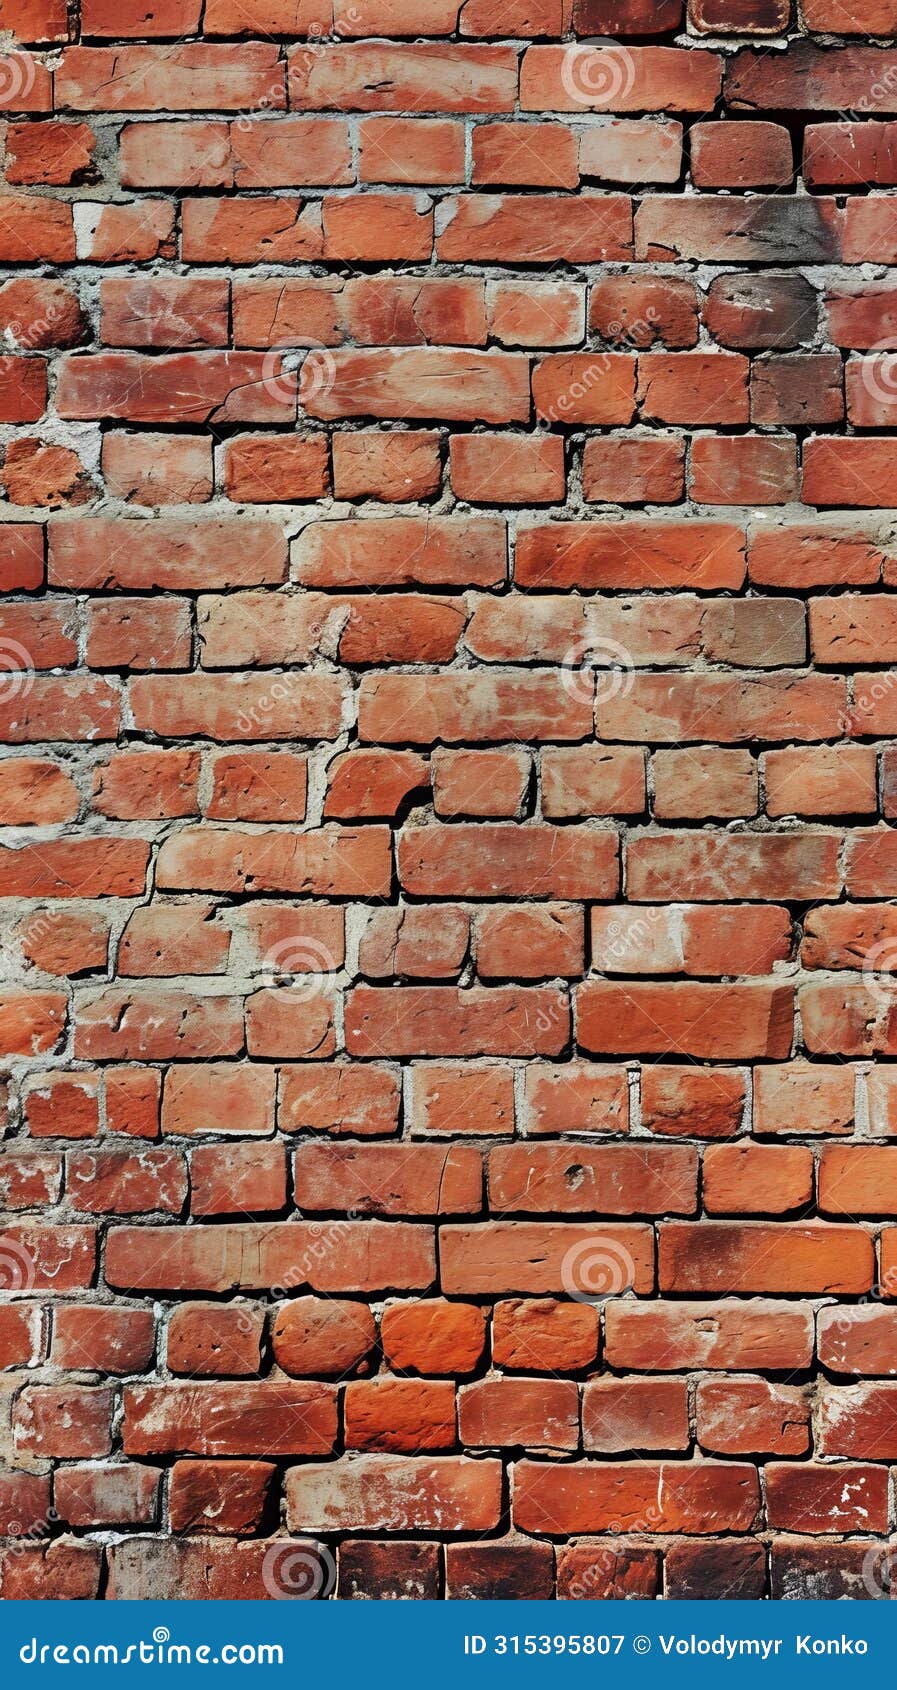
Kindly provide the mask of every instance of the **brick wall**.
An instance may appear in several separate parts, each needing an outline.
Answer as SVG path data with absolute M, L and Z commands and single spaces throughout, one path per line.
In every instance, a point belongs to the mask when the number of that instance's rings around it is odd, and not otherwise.
M 0 1176 L 9 1223 L 2 1242 L 0 1560 L 4 1596 L 877 1596 L 887 1588 L 888 1462 L 897 1459 L 897 1048 L 897 688 L 897 447 L 897 59 L 896 0 L 750 0 L 614 0 L 334 0 L 14 0 L 0 0 L 5 160 L 0 212 L 0 527 L 2 1046 L 9 1113 Z

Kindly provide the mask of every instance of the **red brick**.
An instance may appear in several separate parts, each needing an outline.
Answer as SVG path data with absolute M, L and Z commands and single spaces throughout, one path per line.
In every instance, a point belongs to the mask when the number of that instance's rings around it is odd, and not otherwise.
M 94 803 L 100 813 L 121 820 L 151 819 L 194 815 L 198 807 L 199 756 L 196 752 L 176 750 L 158 751 L 113 752 L 108 763 L 97 766 L 94 772 Z
M 387 502 L 404 502 L 410 499 L 425 499 L 438 491 L 441 473 L 437 434 L 422 430 L 390 434 L 368 431 L 333 436 L 333 468 L 334 490 L 337 497 L 351 499 L 375 498 Z
M 522 194 L 513 196 L 484 195 L 448 202 L 445 229 L 436 239 L 436 257 L 447 262 L 538 263 L 559 262 L 585 264 L 624 261 L 631 256 L 631 202 L 619 195 L 584 195 L 577 199 Z
M 659 1276 L 662 1289 L 678 1292 L 810 1292 L 861 1292 L 869 1289 L 874 1271 L 872 1240 L 863 1230 L 814 1223 L 777 1226 L 717 1222 L 695 1225 L 668 1223 L 659 1228 Z
M 661 1055 L 674 1054 L 735 1060 L 764 1056 L 781 1060 L 790 1054 L 793 1034 L 793 997 L 790 988 L 763 984 L 730 986 L 710 984 L 616 984 L 596 981 L 577 988 L 577 1037 L 582 1049 L 599 1053 Z
M 344 1540 L 339 1549 L 339 1589 L 341 1600 L 365 1600 L 436 1599 L 440 1591 L 440 1573 L 438 1545 L 433 1542 Z
M 811 1203 L 813 1191 L 813 1160 L 811 1150 L 802 1146 L 777 1147 L 746 1142 L 707 1146 L 703 1164 L 704 1204 L 709 1214 L 784 1214 L 791 1210 L 799 1211 Z
M 312 417 L 328 420 L 356 416 L 404 420 L 475 421 L 503 423 L 529 419 L 529 375 L 527 361 L 517 354 L 486 351 L 466 354 L 458 350 L 429 346 L 337 350 L 326 367 L 328 380 L 320 384 L 308 383 L 304 410 Z
M 130 277 L 104 276 L 100 285 L 101 329 L 103 343 L 113 346 L 197 348 L 226 346 L 228 341 L 229 284 L 216 278 L 178 278 L 162 275 Z
M 345 1459 L 326 1466 L 308 1464 L 290 1469 L 286 1475 L 287 1519 L 305 1530 L 336 1530 L 349 1523 L 354 1529 L 408 1531 L 433 1529 L 473 1532 L 489 1531 L 497 1525 L 501 1506 L 501 1463 L 493 1459 L 474 1460 L 455 1456 L 416 1457 L 395 1455 L 369 1454 L 351 1460 Z
M 723 124 L 716 122 L 698 122 L 690 132 L 692 179 L 697 187 L 741 189 L 786 186 L 791 182 L 794 172 L 791 139 L 787 130 L 776 124 L 759 122 L 741 123 L 736 121 Z
M 382 1375 L 374 1380 L 349 1382 L 344 1393 L 344 1430 L 347 1449 L 419 1453 L 426 1450 L 451 1449 L 455 1442 L 455 1392 L 452 1382 L 395 1379 Z
M 555 1066 L 535 1063 L 528 1068 L 525 1078 L 523 1126 L 527 1136 L 556 1133 L 569 1130 L 588 1132 L 626 1132 L 628 1128 L 628 1095 L 624 1070 L 581 1061 Z
M 643 1225 L 603 1225 L 596 1239 L 594 1225 L 498 1221 L 478 1226 L 446 1225 L 441 1228 L 440 1253 L 443 1289 L 450 1294 L 492 1294 L 496 1292 L 546 1293 L 589 1294 L 594 1290 L 602 1296 L 630 1285 L 637 1292 L 647 1291 L 653 1282 L 654 1247 L 651 1229 Z
M 102 469 L 108 491 L 130 503 L 151 506 L 160 504 L 203 503 L 212 496 L 212 456 L 210 443 L 197 436 L 136 435 L 112 432 L 103 436 Z M 147 459 L 147 446 L 153 455 Z
M 724 346 L 739 349 L 787 349 L 814 337 L 817 318 L 817 295 L 810 285 L 801 275 L 788 272 L 774 273 L 763 270 L 762 274 L 721 275 L 714 278 L 709 287 L 703 309 L 704 320 L 714 338 Z
M 200 590 L 282 581 L 286 567 L 286 544 L 280 529 L 267 520 L 248 518 L 200 522 L 171 518 L 138 524 L 113 519 L 61 518 L 51 523 L 49 575 L 53 585 L 69 588 L 112 587 L 150 589 Z
M 169 1495 L 169 1514 L 172 1530 L 176 1532 L 207 1532 L 217 1536 L 236 1537 L 256 1531 L 260 1526 L 268 1495 L 276 1470 L 272 1463 L 261 1461 L 234 1461 L 210 1462 L 195 1460 L 178 1460 L 172 1468 Z
M 71 419 L 121 419 L 133 422 L 167 423 L 252 422 L 289 422 L 295 417 L 296 379 L 284 371 L 278 354 L 268 361 L 259 353 L 180 352 L 151 357 L 137 352 L 114 351 L 91 355 L 69 354 L 60 370 L 56 398 L 60 416 Z
M 386 1358 L 392 1367 L 425 1374 L 468 1373 L 475 1369 L 483 1350 L 485 1339 L 485 1320 L 482 1310 L 471 1304 L 433 1300 L 409 1303 L 401 1302 L 387 1305 L 381 1320 L 381 1341 Z
M 107 1242 L 107 1279 L 109 1284 L 215 1292 L 241 1285 L 246 1289 L 268 1289 L 289 1274 L 291 1287 L 305 1283 L 325 1293 L 350 1289 L 427 1289 L 434 1275 L 432 1229 L 421 1224 L 370 1221 L 345 1223 L 328 1238 L 317 1223 L 288 1224 L 221 1225 L 210 1235 L 200 1228 L 115 1228 Z
M 152 1468 L 134 1463 L 116 1464 L 101 1466 L 75 1466 L 58 1470 L 55 1481 L 54 1498 L 56 1511 L 61 1521 L 78 1528 L 95 1528 L 99 1526 L 134 1526 L 155 1527 L 158 1520 L 159 1473 Z
M 375 1343 L 376 1331 L 372 1316 L 366 1305 L 330 1298 L 301 1297 L 281 1306 L 272 1324 L 272 1344 L 278 1364 L 286 1373 L 296 1376 L 322 1374 L 343 1377 L 363 1363 Z
M 495 1302 L 492 1332 L 492 1352 L 494 1364 L 504 1369 L 559 1374 L 587 1366 L 595 1361 L 598 1344 L 598 1317 L 596 1309 L 589 1304 L 559 1302 L 552 1299 L 533 1301 L 516 1299 Z
M 459 1433 L 465 1448 L 497 1448 L 518 1446 L 537 1451 L 560 1451 L 576 1449 L 579 1439 L 579 1401 L 577 1387 L 573 1381 L 516 1378 L 484 1379 L 460 1388 L 458 1407 Z
M 583 1445 L 586 1450 L 603 1454 L 627 1453 L 631 1450 L 686 1450 L 690 1441 L 686 1383 L 680 1380 L 627 1380 L 608 1379 L 588 1381 L 583 1394 Z
M 332 1386 L 255 1382 L 248 1385 L 220 1383 L 127 1386 L 124 1393 L 123 1445 L 127 1454 L 191 1453 L 201 1455 L 278 1454 L 282 1456 L 329 1453 L 334 1443 L 337 1423 L 335 1393 Z
M 404 829 L 399 844 L 399 876 L 407 892 L 432 896 L 544 896 L 566 898 L 612 896 L 618 883 L 616 835 L 586 827 L 559 830 L 546 825 L 517 828 L 514 824 L 434 826 Z
M 553 1596 L 554 1558 L 551 1545 L 522 1540 L 468 1545 L 453 1544 L 448 1547 L 446 1557 L 446 1594 L 449 1599 L 482 1599 L 497 1600 L 520 1599 L 545 1599 Z
M 636 587 L 738 587 L 744 579 L 744 537 L 736 526 L 723 524 L 650 521 L 633 518 L 627 523 L 570 523 L 524 528 L 518 537 L 516 579 L 519 587 L 585 587 L 589 588 Z
M 634 1215 L 656 1213 L 692 1214 L 697 1210 L 697 1154 L 686 1147 L 636 1145 L 591 1147 L 578 1145 L 571 1148 L 529 1144 L 491 1150 L 488 1159 L 488 1192 L 490 1209 L 497 1214 L 533 1213 Z
M 583 489 L 585 498 L 593 502 L 626 504 L 659 503 L 675 503 L 681 498 L 684 484 L 684 443 L 680 437 L 658 433 L 650 436 L 624 435 L 608 435 L 586 441 L 583 458 Z
M 705 111 L 712 108 L 719 91 L 721 67 L 718 55 L 703 51 L 686 52 L 674 47 L 636 47 L 625 49 L 584 46 L 571 64 L 568 50 L 558 46 L 531 46 L 526 50 L 521 65 L 520 97 L 521 109 L 575 112 L 590 109 L 618 111 Z
M 48 1385 L 25 1386 L 16 1401 L 13 1419 L 13 1433 L 16 1450 L 31 1456 L 57 1458 L 90 1458 L 108 1454 L 112 1444 L 111 1425 L 115 1401 L 113 1390 L 103 1387 Z
M 47 758 L 9 758 L 0 765 L 0 798 L 8 825 L 37 825 L 71 820 L 78 814 L 79 802 L 77 790 L 69 774 L 58 764 Z
M 701 1448 L 715 1454 L 732 1455 L 771 1454 L 800 1456 L 806 1453 L 810 1444 L 810 1403 L 800 1387 L 770 1384 L 761 1379 L 705 1380 L 699 1383 L 696 1397 L 697 1435 Z
M 491 112 L 512 110 L 516 99 L 517 67 L 512 48 L 433 44 L 395 45 L 366 42 L 359 44 L 327 44 L 313 53 L 300 46 L 290 50 L 288 77 L 290 105 L 293 110 L 341 109 L 346 111 Z
M 450 476 L 452 488 L 459 497 L 474 503 L 519 503 L 523 504 L 554 503 L 563 501 L 566 483 L 562 441 L 554 436 L 532 439 L 514 435 L 455 435 L 450 442 Z
M 518 749 L 504 749 L 473 751 L 444 749 L 435 751 L 431 764 L 434 810 L 440 818 L 469 816 L 486 817 L 516 816 L 521 813 L 530 779 L 531 763 L 525 752 Z
M 254 1376 L 259 1372 L 263 1316 L 248 1306 L 230 1307 L 217 1304 L 186 1303 L 172 1310 L 167 1333 L 167 1362 L 171 1373 L 192 1376 Z
M 771 1527 L 793 1532 L 858 1532 L 886 1531 L 888 1524 L 888 1501 L 885 1470 L 877 1467 L 841 1464 L 837 1467 L 804 1463 L 793 1466 L 773 1462 L 767 1469 L 767 1508 Z
M 286 1204 L 286 1161 L 280 1145 L 240 1145 L 234 1146 L 224 1166 L 215 1146 L 198 1147 L 191 1158 L 191 1210 L 196 1215 L 280 1213 Z
M 473 183 L 479 186 L 529 186 L 559 188 L 576 188 L 579 181 L 576 138 L 571 131 L 558 124 L 540 124 L 508 122 L 477 126 L 473 132 Z
M 785 504 L 796 498 L 798 489 L 796 444 L 789 439 L 760 436 L 719 437 L 699 436 L 692 441 L 690 491 L 695 501 L 718 505 L 772 505 Z
M 661 1532 L 705 1533 L 715 1530 L 751 1530 L 760 1504 L 756 1470 L 748 1465 L 716 1463 L 576 1463 L 562 1466 L 523 1461 L 516 1466 L 513 1512 L 516 1524 L 523 1530 L 571 1534 L 623 1528 Z
M 613 1301 L 606 1310 L 606 1358 L 611 1367 L 651 1372 L 675 1372 L 688 1368 L 743 1372 L 758 1369 L 773 1371 L 809 1366 L 813 1352 L 813 1316 L 806 1304 L 753 1300 L 747 1303 L 722 1299 L 711 1303 L 665 1301 L 659 1305 L 637 1304 L 631 1301 Z
M 269 109 L 283 109 L 285 100 L 283 68 L 276 43 L 256 42 L 240 45 L 187 42 L 180 44 L 175 58 L 168 46 L 138 45 L 121 48 L 71 47 L 64 51 L 55 84 L 58 103 L 74 111 L 241 110 L 261 105 Z
M 60 1306 L 54 1311 L 53 1334 L 50 1358 L 54 1365 L 63 1369 L 118 1374 L 142 1373 L 151 1364 L 155 1349 L 155 1328 L 152 1310 L 72 1304 Z
M 362 182 L 390 183 L 455 184 L 464 181 L 465 168 L 463 127 L 458 123 L 450 120 L 395 117 L 370 117 L 359 124 L 360 152 L 359 177 Z

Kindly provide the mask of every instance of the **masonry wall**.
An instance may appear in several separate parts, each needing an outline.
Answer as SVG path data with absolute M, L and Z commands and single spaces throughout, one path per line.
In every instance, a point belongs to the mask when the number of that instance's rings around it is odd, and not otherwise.
M 879 1596 L 888 1591 L 889 1463 L 897 1458 L 897 834 L 897 521 L 897 48 L 897 0 L 726 1 L 597 0 L 334 0 L 21 0 L 0 0 L 4 181 L 0 204 L 0 648 L 3 1140 L 1 1586 L 4 1597 Z

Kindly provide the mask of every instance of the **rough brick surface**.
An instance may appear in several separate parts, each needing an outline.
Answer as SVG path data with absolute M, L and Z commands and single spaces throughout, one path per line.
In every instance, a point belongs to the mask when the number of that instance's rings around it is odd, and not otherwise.
M 511 0 L 361 2 L 9 0 L 0 78 L 0 1106 L 0 1368 L 0 1595 L 7 1597 L 617 1598 L 879 1596 L 897 1519 L 887 1470 L 897 1459 L 897 478 L 897 9 L 891 0 Z

